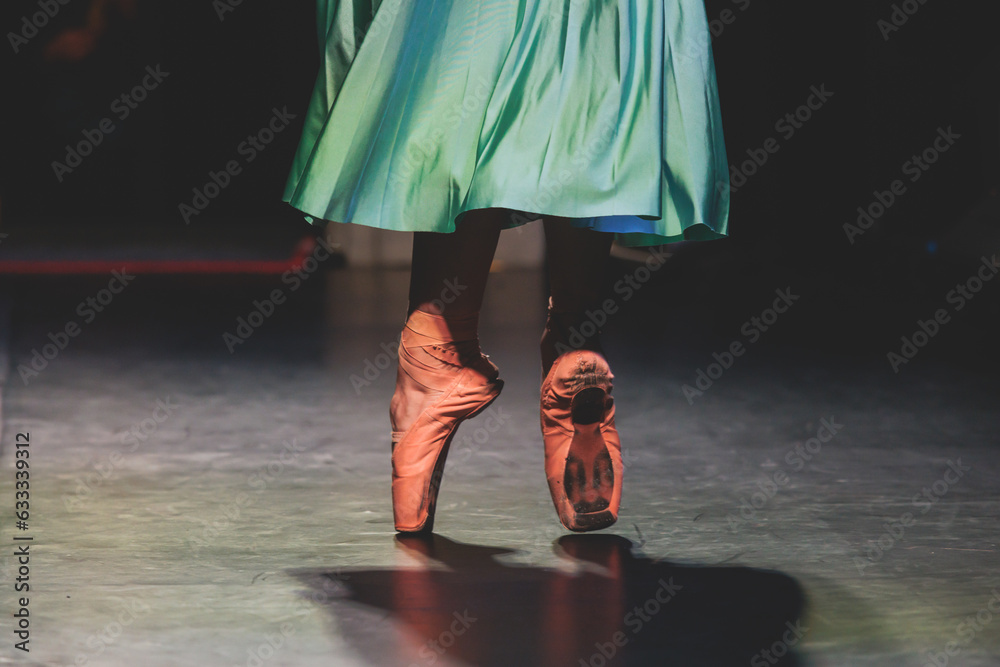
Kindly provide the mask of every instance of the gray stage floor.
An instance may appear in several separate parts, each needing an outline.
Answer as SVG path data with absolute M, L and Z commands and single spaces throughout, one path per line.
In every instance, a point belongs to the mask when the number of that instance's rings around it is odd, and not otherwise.
M 645 665 L 994 665 L 1000 662 L 1000 500 L 995 369 L 922 356 L 893 374 L 881 349 L 859 355 L 801 342 L 806 329 L 791 310 L 699 395 L 684 394 L 729 340 L 742 338 L 739 325 L 774 299 L 763 292 L 730 321 L 694 322 L 690 310 L 651 327 L 643 314 L 654 294 L 629 301 L 608 323 L 606 340 L 626 461 L 624 497 L 618 525 L 595 534 L 572 536 L 557 521 L 545 484 L 538 414 L 538 339 L 543 321 L 542 279 L 538 273 L 496 273 L 483 314 L 483 348 L 500 367 L 506 388 L 489 412 L 461 426 L 444 474 L 434 540 L 396 539 L 390 503 L 388 406 L 396 370 L 382 350 L 393 348 L 405 307 L 405 273 L 347 270 L 315 275 L 295 293 L 277 277 L 207 282 L 196 287 L 141 276 L 87 323 L 76 304 L 101 288 L 101 280 L 81 280 L 14 294 L 8 375 L 3 390 L 2 521 L 4 629 L 0 663 L 32 665 Z M 13 518 L 18 433 L 30 436 L 30 515 L 28 530 L 16 530 Z M 291 297 L 230 352 L 223 335 L 276 287 Z M 37 375 L 24 374 L 34 353 L 71 320 L 82 329 Z M 30 653 L 17 650 L 10 627 L 22 596 L 29 597 Z M 14 593 L 18 569 L 15 545 L 30 544 L 30 593 Z

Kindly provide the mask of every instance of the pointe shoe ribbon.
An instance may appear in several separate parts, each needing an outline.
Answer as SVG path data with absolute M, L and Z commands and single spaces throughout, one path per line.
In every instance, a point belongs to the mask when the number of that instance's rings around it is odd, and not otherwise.
M 541 426 L 545 447 L 545 469 L 551 496 L 561 522 L 568 529 L 579 532 L 595 530 L 609 526 L 616 522 L 621 498 L 623 469 L 620 440 L 614 423 L 613 376 L 605 359 L 601 354 L 587 350 L 576 350 L 560 355 L 550 369 L 541 387 Z
M 390 419 L 392 427 L 392 492 L 395 527 L 399 532 L 422 532 L 432 530 L 438 490 L 449 447 L 461 421 L 477 415 L 496 399 L 503 386 L 498 369 L 479 348 L 476 317 L 452 319 L 421 311 L 414 311 L 408 319 L 400 339 L 397 390 L 390 405 Z M 426 405 L 406 428 L 399 428 L 421 405 Z

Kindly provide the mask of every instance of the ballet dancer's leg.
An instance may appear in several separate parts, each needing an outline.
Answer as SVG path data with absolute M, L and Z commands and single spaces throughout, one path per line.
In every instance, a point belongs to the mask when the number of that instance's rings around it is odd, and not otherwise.
M 601 349 L 598 325 L 586 315 L 599 309 L 613 235 L 574 227 L 565 219 L 545 219 L 545 229 L 551 294 L 545 331 L 541 343 L 543 378 L 541 390 L 541 426 L 545 448 L 545 468 L 551 497 L 560 520 L 565 527 L 580 532 L 605 528 L 616 522 L 620 503 L 623 471 L 620 442 L 614 421 L 613 376 Z
M 469 211 L 453 233 L 414 232 L 408 316 L 414 309 L 441 315 L 446 308 L 448 317 L 466 316 L 479 313 L 488 276 L 504 219 L 504 212 L 501 208 Z M 442 310 L 443 296 L 454 300 L 443 304 L 447 307 Z
M 573 227 L 567 218 L 550 217 L 543 220 L 546 243 L 546 253 L 551 299 L 550 319 L 555 326 L 547 327 L 541 343 L 542 377 L 546 376 L 553 362 L 567 346 L 596 351 L 602 353 L 599 332 L 587 336 L 583 334 L 596 327 L 596 323 L 583 327 L 586 320 L 586 310 L 594 311 L 600 308 L 613 234 Z M 573 328 L 584 340 L 582 345 L 571 346 L 568 337 Z
M 436 337 L 465 343 L 454 347 L 478 348 L 478 318 L 490 269 L 504 218 L 503 209 L 484 209 L 469 212 L 453 233 L 414 232 L 406 333 L 408 328 L 420 334 L 435 336 L 433 324 L 447 325 L 451 335 Z M 408 396 L 405 406 L 401 405 L 394 412 L 396 420 L 395 430 L 405 431 L 425 407 L 435 399 L 437 392 L 421 385 L 415 386 L 410 377 L 403 375 L 398 379 L 396 394 Z
M 461 421 L 485 409 L 499 394 L 503 385 L 495 365 L 479 350 L 478 319 L 489 271 L 506 213 L 498 208 L 469 212 L 453 233 L 415 232 L 407 319 L 400 340 L 396 389 L 389 407 L 392 432 L 393 502 L 396 529 L 402 532 L 423 532 L 432 530 L 437 493 L 450 442 Z

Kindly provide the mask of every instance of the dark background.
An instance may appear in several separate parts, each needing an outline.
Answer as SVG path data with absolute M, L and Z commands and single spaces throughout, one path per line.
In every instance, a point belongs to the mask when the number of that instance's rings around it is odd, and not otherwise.
M 873 348 L 884 349 L 944 304 L 947 291 L 976 272 L 981 257 L 998 253 L 999 64 L 992 2 L 822 3 L 710 0 L 705 9 L 716 31 L 713 43 L 730 164 L 739 164 L 772 136 L 781 147 L 733 196 L 729 240 L 677 246 L 679 275 L 691 285 L 668 298 L 713 303 L 708 316 L 732 323 L 732 310 L 760 311 L 746 301 L 762 289 L 790 286 L 807 294 L 800 309 L 812 315 L 813 328 L 798 330 L 797 336 L 824 336 L 840 345 L 873 347 L 872 331 L 886 332 Z M 63 31 L 86 23 L 87 0 L 71 0 L 16 56 L 4 39 L 4 126 L 0 180 L 3 232 L 51 233 L 53 247 L 82 235 L 92 245 L 235 232 L 278 241 L 310 232 L 300 215 L 280 200 L 319 62 L 313 2 L 242 3 L 220 17 L 212 2 L 136 1 L 110 5 L 108 29 L 91 52 L 76 61 L 54 60 L 46 51 Z M 76 170 L 57 183 L 50 164 L 109 112 L 110 101 L 142 80 L 146 66 L 160 64 L 170 75 Z M 236 153 L 240 142 L 266 125 L 275 106 L 299 117 L 188 226 L 177 209 Z M 941 348 L 976 360 L 992 353 L 1000 285 L 987 284 Z M 896 179 L 904 179 L 907 190 L 872 228 L 850 244 L 843 228 Z M 902 173 L 903 163 L 932 144 L 939 129 L 951 127 L 962 138 L 916 183 Z M 807 101 L 812 85 L 835 93 L 793 137 L 784 139 L 774 123 Z M 20 29 L 21 16 L 38 11 L 37 1 L 6 3 L 3 33 Z M 877 23 L 903 4 L 918 10 L 886 40 Z

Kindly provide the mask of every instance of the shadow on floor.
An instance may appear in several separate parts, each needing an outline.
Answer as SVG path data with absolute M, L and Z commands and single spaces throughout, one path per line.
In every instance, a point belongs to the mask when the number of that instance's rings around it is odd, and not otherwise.
M 567 535 L 554 542 L 555 552 L 576 566 L 562 570 L 498 563 L 495 556 L 514 552 L 508 549 L 456 542 L 441 536 L 396 536 L 396 546 L 428 563 L 426 568 L 377 569 L 299 570 L 291 573 L 314 591 L 338 591 L 332 595 L 312 596 L 323 602 L 338 633 L 367 664 L 432 665 L 455 661 L 478 666 L 544 665 L 554 667 L 602 667 L 606 665 L 795 666 L 803 664 L 796 651 L 806 628 L 800 621 L 806 600 L 797 581 L 782 573 L 738 567 L 682 566 L 632 555 L 633 543 L 618 535 Z

